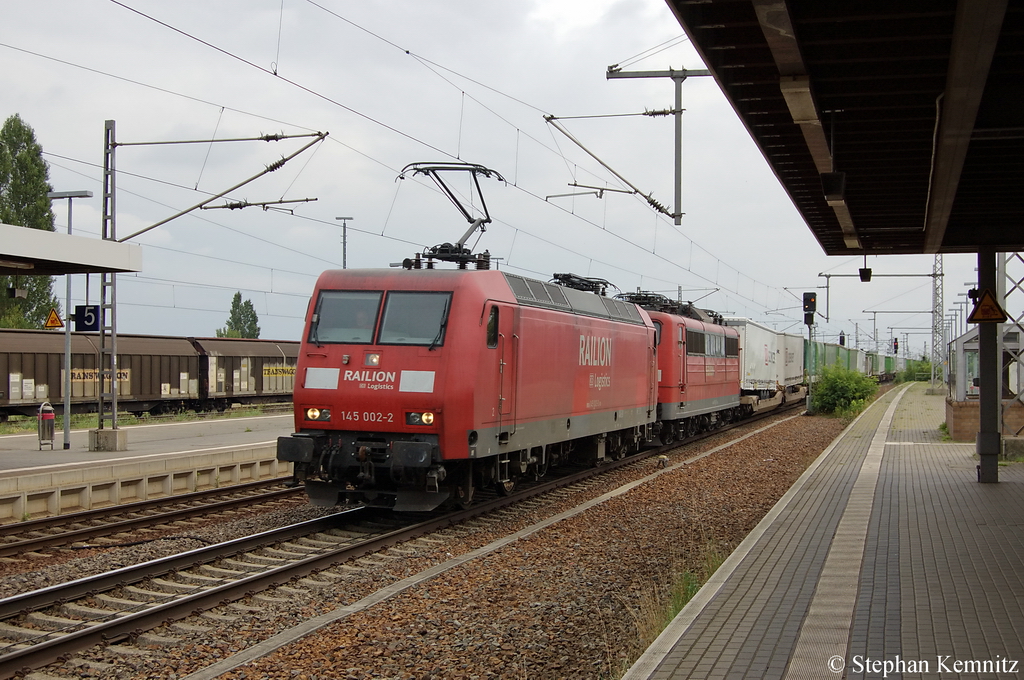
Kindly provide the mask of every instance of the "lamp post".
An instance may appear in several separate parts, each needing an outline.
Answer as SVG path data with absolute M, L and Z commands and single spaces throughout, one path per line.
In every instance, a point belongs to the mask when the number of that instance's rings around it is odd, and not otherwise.
M 336 217 L 337 220 L 342 220 L 343 222 L 342 226 L 343 232 L 342 238 L 343 254 L 343 269 L 347 269 L 347 221 L 355 219 L 352 217 Z
M 959 300 L 952 303 L 956 306 L 948 311 L 955 313 L 955 320 L 956 322 L 954 339 L 962 334 L 961 328 L 964 326 L 964 321 L 966 312 L 964 308 L 968 301 L 964 300 Z
M 970 304 L 970 300 L 967 297 L 968 293 L 965 292 L 957 293 L 958 297 L 962 296 L 966 299 L 958 300 L 954 303 L 959 306 L 962 305 L 963 331 L 961 332 L 966 333 L 968 329 L 967 319 L 969 315 L 968 308 Z
M 71 382 L 71 333 L 70 328 L 72 316 L 70 312 L 71 296 L 71 274 L 66 274 L 65 329 L 65 364 L 63 392 L 63 425 L 64 435 L 63 448 L 66 450 L 70 449 Z M 89 198 L 93 196 L 92 191 L 80 190 L 78 191 L 54 192 L 48 192 L 47 197 L 51 200 L 68 199 L 68 226 L 67 231 L 68 235 L 72 235 L 72 204 L 74 198 Z

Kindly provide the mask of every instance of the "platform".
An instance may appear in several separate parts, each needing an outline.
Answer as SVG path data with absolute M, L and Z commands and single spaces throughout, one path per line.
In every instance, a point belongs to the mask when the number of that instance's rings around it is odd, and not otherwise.
M 744 541 L 625 676 L 626 680 L 825 678 L 1015 678 L 1024 675 L 1024 471 L 1024 462 L 999 466 L 999 484 L 978 484 L 974 443 L 943 443 L 939 428 L 944 416 L 943 396 L 925 394 L 927 384 L 917 383 L 889 391 L 838 437 Z
M 123 427 L 128 436 L 128 451 L 89 451 L 87 430 L 73 430 L 69 449 L 63 449 L 63 433 L 59 432 L 52 451 L 46 444 L 40 451 L 37 433 L 0 436 L 0 524 L 44 516 L 61 514 L 291 475 L 291 464 L 276 461 L 276 438 L 293 432 L 293 417 L 289 415 L 228 418 Z

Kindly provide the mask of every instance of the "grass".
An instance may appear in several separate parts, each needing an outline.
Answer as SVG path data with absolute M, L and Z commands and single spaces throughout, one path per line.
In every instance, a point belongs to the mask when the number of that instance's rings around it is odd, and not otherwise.
M 942 422 L 939 426 L 938 430 L 939 429 L 941 433 L 943 442 L 950 442 L 954 441 L 952 437 L 949 432 L 948 424 L 946 422 Z
M 667 627 L 671 622 L 693 598 L 704 584 L 724 561 L 728 555 L 721 551 L 713 541 L 709 541 L 704 547 L 700 556 L 701 564 L 696 572 L 685 570 L 676 575 L 670 589 L 668 603 L 664 606 L 660 624 L 654 637 Z
M 856 399 L 847 404 L 836 408 L 832 415 L 844 419 L 852 421 L 866 408 L 869 400 L 861 399 Z
M 634 606 L 627 605 L 637 626 L 641 647 L 645 649 L 652 643 L 693 598 L 704 584 L 725 560 L 728 555 L 714 540 L 705 536 L 698 553 L 687 561 L 687 566 L 677 570 L 667 588 L 653 582 L 640 594 L 638 602 Z M 628 661 L 616 677 L 621 677 L 633 661 Z

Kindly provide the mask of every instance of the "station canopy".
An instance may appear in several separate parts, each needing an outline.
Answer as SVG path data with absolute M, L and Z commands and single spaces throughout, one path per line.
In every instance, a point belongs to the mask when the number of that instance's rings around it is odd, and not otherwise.
M 850 2 L 815 0 L 667 0 L 678 20 L 827 255 L 951 253 L 1024 251 L 1024 3 L 1005 0 L 873 0 Z
M 56 275 L 90 273 L 117 273 L 142 271 L 142 248 L 137 245 L 4 224 L 0 224 L 0 275 Z

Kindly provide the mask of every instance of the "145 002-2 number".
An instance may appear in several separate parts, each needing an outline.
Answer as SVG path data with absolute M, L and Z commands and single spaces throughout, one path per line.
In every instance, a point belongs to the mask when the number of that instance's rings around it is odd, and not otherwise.
M 384 423 L 394 423 L 394 413 L 375 412 L 341 411 L 339 417 L 343 420 L 355 422 Z

